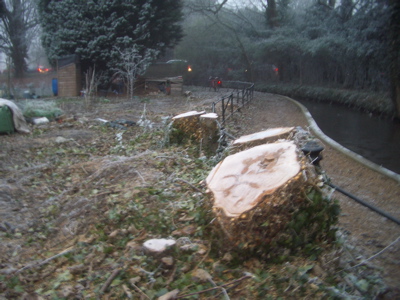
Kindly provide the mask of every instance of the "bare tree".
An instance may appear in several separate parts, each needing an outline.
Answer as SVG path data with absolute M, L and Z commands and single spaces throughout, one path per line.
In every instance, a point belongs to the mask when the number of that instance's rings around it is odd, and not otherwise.
M 128 94 L 131 100 L 133 99 L 134 91 L 134 85 L 138 76 L 143 75 L 153 59 L 158 55 L 158 51 L 151 49 L 146 49 L 143 55 L 136 45 L 131 48 L 123 51 L 119 48 L 115 48 L 120 56 L 120 63 L 116 70 L 115 76 L 120 76 L 125 82 L 128 88 Z
M 228 0 L 224 0 L 220 3 L 216 0 L 191 0 L 193 1 L 188 1 L 188 3 L 186 3 L 186 7 L 192 12 L 196 13 L 200 12 L 201 13 L 207 13 L 218 14 L 219 11 L 227 4 Z
M 5 54 L 11 58 L 16 78 L 17 77 L 22 77 L 27 67 L 26 60 L 25 60 L 28 56 L 28 50 L 29 44 L 27 40 L 29 35 L 29 31 L 36 27 L 37 27 L 36 10 L 35 1 L 29 0 L 0 0 L 0 48 Z
M 231 40 L 232 46 L 240 50 L 241 56 L 246 67 L 248 80 L 253 80 L 253 66 L 252 61 L 248 52 L 248 48 L 246 44 L 246 37 L 237 30 L 241 27 L 239 24 L 245 23 L 249 26 L 251 26 L 251 22 L 244 17 L 240 12 L 240 9 L 229 9 L 228 5 L 234 5 L 235 1 L 231 1 L 225 0 L 221 1 L 211 0 L 194 0 L 186 2 L 186 8 L 190 14 L 191 13 L 203 16 L 208 20 L 208 29 L 213 31 L 215 27 L 219 27 Z
M 267 21 L 268 23 L 271 28 L 275 28 L 278 27 L 278 17 L 276 5 L 276 1 L 274 0 L 267 0 L 267 5 L 266 9 Z

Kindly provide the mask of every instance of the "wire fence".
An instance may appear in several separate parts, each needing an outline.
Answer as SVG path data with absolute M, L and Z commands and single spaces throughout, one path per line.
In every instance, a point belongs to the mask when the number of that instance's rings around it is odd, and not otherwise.
M 222 119 L 220 124 L 224 124 L 226 120 L 230 118 L 233 114 L 242 108 L 247 105 L 253 100 L 254 90 L 254 83 L 247 82 L 231 81 L 223 81 L 224 88 L 233 89 L 230 94 L 224 96 L 217 101 L 212 103 L 212 112 L 216 113 L 220 115 Z

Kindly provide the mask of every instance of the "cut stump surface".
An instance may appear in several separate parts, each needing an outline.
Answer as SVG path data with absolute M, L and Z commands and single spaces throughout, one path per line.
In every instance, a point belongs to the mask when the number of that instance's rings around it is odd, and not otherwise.
M 301 169 L 301 163 L 299 162 L 295 144 L 290 141 L 284 142 L 257 146 L 248 150 L 242 151 L 228 157 L 217 165 L 211 172 L 206 180 L 209 189 L 212 193 L 214 197 L 214 208 L 220 208 L 229 217 L 237 217 L 249 210 L 255 207 L 263 200 L 265 196 L 271 194 L 299 173 Z
M 233 147 L 239 149 L 237 150 L 242 150 L 259 145 L 274 142 L 280 139 L 287 139 L 294 131 L 294 127 L 280 127 L 276 128 L 272 128 L 259 132 L 243 136 L 235 140 L 232 144 Z
M 283 249 L 296 252 L 308 243 L 332 238 L 334 230 L 330 228 L 337 218 L 336 206 L 328 198 L 324 198 L 323 192 L 318 187 L 318 177 L 314 166 L 309 163 L 295 141 L 286 140 L 257 146 L 228 156 L 211 171 L 206 180 L 210 196 L 210 204 L 216 220 L 215 225 L 220 246 L 230 250 L 237 249 L 243 256 L 252 253 L 266 257 L 279 256 Z

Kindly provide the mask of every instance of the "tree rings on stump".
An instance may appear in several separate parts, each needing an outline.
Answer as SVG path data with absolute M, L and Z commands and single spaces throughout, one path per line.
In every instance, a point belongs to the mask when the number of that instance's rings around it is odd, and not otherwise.
M 261 145 L 228 156 L 211 171 L 206 180 L 207 186 L 211 195 L 213 211 L 222 230 L 224 238 L 224 246 L 257 251 L 263 248 L 271 249 L 286 236 L 288 224 L 292 221 L 294 215 L 309 203 L 306 194 L 307 187 L 314 186 L 317 179 L 317 175 L 314 168 L 309 164 L 302 153 L 293 141 L 284 141 L 276 143 Z M 317 227 L 311 230 L 319 230 Z

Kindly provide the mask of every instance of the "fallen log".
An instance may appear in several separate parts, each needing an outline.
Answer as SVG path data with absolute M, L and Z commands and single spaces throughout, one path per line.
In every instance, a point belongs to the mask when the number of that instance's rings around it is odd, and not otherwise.
M 220 241 L 226 249 L 246 250 L 247 254 L 257 252 L 263 256 L 273 254 L 279 248 L 287 248 L 291 251 L 308 243 L 327 238 L 332 233 L 331 226 L 336 222 L 338 211 L 333 210 L 334 204 L 324 197 L 317 186 L 319 180 L 315 169 L 308 161 L 293 141 L 283 141 L 275 143 L 260 145 L 228 156 L 211 171 L 206 180 L 207 185 L 211 198 L 212 209 L 218 224 L 217 230 L 221 236 Z

